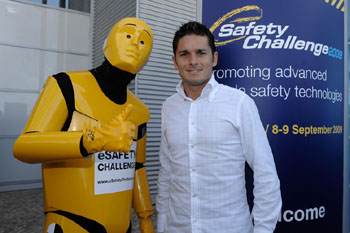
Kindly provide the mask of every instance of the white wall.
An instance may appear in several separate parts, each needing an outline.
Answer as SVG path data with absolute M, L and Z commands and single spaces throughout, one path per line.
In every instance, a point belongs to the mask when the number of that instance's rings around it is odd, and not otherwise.
M 15 159 L 12 154 L 13 143 L 20 134 L 27 120 L 48 75 L 54 74 L 62 71 L 85 70 L 89 69 L 90 59 L 90 15 L 73 11 L 20 2 L 0 0 L 0 191 L 41 187 L 41 173 L 40 164 L 25 164 Z

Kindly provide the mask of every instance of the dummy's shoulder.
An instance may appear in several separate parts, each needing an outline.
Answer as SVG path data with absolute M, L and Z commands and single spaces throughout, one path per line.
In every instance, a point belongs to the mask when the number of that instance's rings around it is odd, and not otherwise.
M 93 80 L 93 75 L 88 71 L 75 71 L 71 72 L 61 72 L 50 76 L 49 78 L 51 77 L 55 79 L 57 82 L 72 83 L 72 84 L 79 83 L 86 83 L 95 82 L 94 78 Z
M 75 77 L 80 78 L 78 77 L 92 76 L 92 74 L 89 70 L 85 70 L 83 71 L 77 71 L 63 72 L 65 73 L 71 77 Z
M 90 71 L 74 71 L 70 72 L 64 72 L 63 74 L 67 74 L 73 83 L 76 82 L 89 81 L 87 80 L 95 81 L 93 77 L 94 77 Z M 60 73 L 57 75 L 62 74 L 63 73 L 61 73 Z
M 132 104 L 136 107 L 143 109 L 148 112 L 149 112 L 149 109 L 148 108 L 143 101 L 142 101 L 134 94 L 129 90 L 128 89 L 127 98 L 128 101 L 127 102 Z
M 136 110 L 136 113 L 142 115 L 147 118 L 150 119 L 150 113 L 148 108 L 145 104 L 144 102 L 143 102 L 129 90 L 128 89 L 127 98 L 127 103 L 133 104 L 135 108 L 134 109 L 134 113 Z

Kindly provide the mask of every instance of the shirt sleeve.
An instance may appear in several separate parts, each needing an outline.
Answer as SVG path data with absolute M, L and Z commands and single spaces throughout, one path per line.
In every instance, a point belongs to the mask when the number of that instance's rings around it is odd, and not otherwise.
M 166 218 L 168 206 L 169 198 L 169 189 L 170 171 L 170 167 L 169 158 L 170 154 L 164 131 L 165 115 L 165 108 L 163 104 L 162 113 L 162 127 L 161 142 L 160 149 L 159 153 L 160 167 L 158 178 L 158 192 L 156 200 L 157 218 L 157 232 L 164 232 L 165 228 Z
M 282 203 L 280 189 L 280 184 L 276 169 L 272 152 L 256 106 L 253 100 L 249 96 L 244 96 L 241 101 L 240 108 L 238 113 L 243 152 L 249 165 L 252 169 L 254 173 L 254 187 L 253 191 L 254 197 L 254 205 L 252 210 L 252 214 L 254 222 L 254 233 L 272 233 L 274 230 L 280 214 Z

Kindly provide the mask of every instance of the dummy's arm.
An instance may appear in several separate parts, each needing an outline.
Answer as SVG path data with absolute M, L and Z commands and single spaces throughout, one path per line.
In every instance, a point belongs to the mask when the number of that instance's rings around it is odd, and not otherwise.
M 100 127 L 92 127 L 85 130 L 76 132 L 72 131 L 62 132 L 38 132 L 26 133 L 20 136 L 15 143 L 14 148 L 14 156 L 21 161 L 29 163 L 36 163 L 46 161 L 52 161 L 82 158 L 82 156 L 104 150 L 108 151 L 129 153 L 134 133 L 134 125 L 128 121 L 124 122 L 120 119 L 123 115 L 124 111 L 121 115 L 117 115 L 111 122 Z
M 135 172 L 134 189 L 133 203 L 134 209 L 138 217 L 140 224 L 140 229 L 142 233 L 153 233 L 154 230 L 151 218 L 153 211 L 148 185 L 147 175 L 145 167 L 143 167 L 143 163 L 145 163 L 146 157 L 146 134 L 138 141 L 136 153 L 136 157 L 137 167 Z
M 60 132 L 68 116 L 68 112 L 64 98 L 55 79 L 50 76 L 47 81 L 41 94 L 20 137 L 15 142 L 13 150 L 14 156 L 21 161 L 29 163 L 37 163 L 45 161 L 66 159 L 69 158 L 81 158 L 80 148 L 79 145 L 82 134 L 81 132 Z
M 83 129 L 82 143 L 84 147 L 88 153 L 92 153 L 99 152 L 103 150 L 113 152 L 120 152 L 129 153 L 131 145 L 133 144 L 133 139 L 135 136 L 135 125 L 127 119 L 133 110 L 134 106 L 132 104 L 128 104 L 124 110 L 119 114 L 114 117 L 108 124 L 104 124 L 101 126 L 97 126 L 91 127 L 88 125 Z
M 85 155 L 99 151 L 106 150 L 116 152 L 129 152 L 134 135 L 135 127 L 131 122 L 126 120 L 132 111 L 133 107 L 131 104 L 120 114 L 113 118 L 111 122 L 102 126 L 89 127 L 89 123 L 85 129 L 76 132 L 70 131 L 66 131 L 62 132 L 61 130 L 67 119 L 68 113 L 65 100 L 57 83 L 51 76 L 49 78 L 41 94 L 25 127 L 22 134 L 16 141 L 14 145 L 13 153 L 16 158 L 24 162 L 31 163 L 37 163 L 47 161 L 54 161 L 81 158 Z

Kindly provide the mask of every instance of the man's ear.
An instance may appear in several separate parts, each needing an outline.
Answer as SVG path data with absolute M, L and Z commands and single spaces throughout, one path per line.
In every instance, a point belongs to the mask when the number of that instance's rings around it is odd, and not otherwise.
M 215 67 L 217 65 L 218 61 L 218 53 L 216 50 L 213 55 L 213 67 Z
M 178 69 L 178 67 L 176 61 L 176 57 L 174 56 L 172 56 L 172 58 L 174 65 L 175 69 L 179 70 Z

